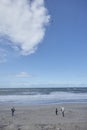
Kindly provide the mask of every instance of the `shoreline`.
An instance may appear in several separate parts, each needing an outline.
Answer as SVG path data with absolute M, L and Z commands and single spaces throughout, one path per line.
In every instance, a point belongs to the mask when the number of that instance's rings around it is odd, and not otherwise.
M 87 103 L 78 103 L 71 104 L 73 103 L 70 103 L 66 104 L 59 104 L 41 105 L 27 106 L 29 105 L 17 106 L 16 104 L 15 108 L 16 110 L 14 114 L 15 114 L 13 118 L 12 118 L 11 114 L 11 110 L 10 110 L 12 106 L 9 106 L 9 104 L 4 106 L 4 103 L 1 107 L 0 105 L 0 130 L 20 130 L 18 129 L 23 130 L 60 130 L 57 128 L 61 128 L 61 130 L 87 130 Z M 65 109 L 65 117 L 62 117 L 62 114 L 60 110 L 62 105 Z M 58 115 L 55 114 L 55 109 L 58 108 Z
M 62 102 L 60 103 L 48 103 L 44 104 L 46 103 L 42 104 L 43 103 L 39 104 L 40 103 L 34 104 L 30 104 L 24 103 L 26 104 L 18 103 L 20 104 L 16 103 L 0 103 L 0 107 L 9 106 L 7 107 L 11 106 L 10 107 L 12 106 L 23 107 L 25 106 L 26 107 L 35 107 L 39 106 L 37 107 L 42 106 L 51 106 L 60 105 L 58 106 L 63 105 L 70 105 L 74 104 L 72 105 L 79 104 L 83 104 L 83 105 L 87 104 L 87 102 Z

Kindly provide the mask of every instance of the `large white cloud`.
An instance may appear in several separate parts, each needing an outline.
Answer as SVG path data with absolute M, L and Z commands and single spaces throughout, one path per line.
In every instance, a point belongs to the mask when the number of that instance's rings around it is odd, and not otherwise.
M 21 54 L 26 55 L 33 53 L 34 53 L 37 47 L 37 46 L 42 40 L 45 34 L 46 25 L 49 23 L 50 15 L 49 17 L 48 12 L 44 4 L 44 0 L 0 0 L 0 35 L 3 36 L 8 36 L 8 37 L 11 41 L 10 45 L 15 48 L 19 48 L 17 49 L 21 51 Z

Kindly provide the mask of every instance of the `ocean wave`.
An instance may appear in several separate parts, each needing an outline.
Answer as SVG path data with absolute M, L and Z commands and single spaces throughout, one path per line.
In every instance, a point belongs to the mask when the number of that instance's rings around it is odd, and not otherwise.
M 75 93 L 61 92 L 52 92 L 49 94 L 44 94 L 40 95 L 42 94 L 30 95 L 8 95 L 0 96 L 0 104 L 5 103 L 21 104 L 42 104 L 57 103 L 62 103 L 67 102 L 65 103 L 72 102 L 87 102 L 87 94 L 85 93 L 86 94 L 82 93 Z

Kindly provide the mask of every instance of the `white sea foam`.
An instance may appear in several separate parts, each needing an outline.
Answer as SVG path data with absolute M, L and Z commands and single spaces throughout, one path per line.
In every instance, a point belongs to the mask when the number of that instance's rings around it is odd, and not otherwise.
M 75 93 L 61 92 L 53 92 L 50 94 L 44 94 L 40 95 L 42 94 L 34 95 L 12 95 L 0 96 L 0 104 L 3 103 L 8 103 L 23 104 L 42 104 L 57 103 L 62 103 L 67 102 L 65 103 L 70 102 L 87 102 L 87 93 Z

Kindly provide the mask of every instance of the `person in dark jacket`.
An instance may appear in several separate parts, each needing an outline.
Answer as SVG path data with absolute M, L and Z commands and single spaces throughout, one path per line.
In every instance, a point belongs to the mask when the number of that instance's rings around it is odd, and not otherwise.
M 56 115 L 58 115 L 58 111 L 57 107 L 55 111 Z
M 15 108 L 13 107 L 11 108 L 12 116 L 14 116 Z

